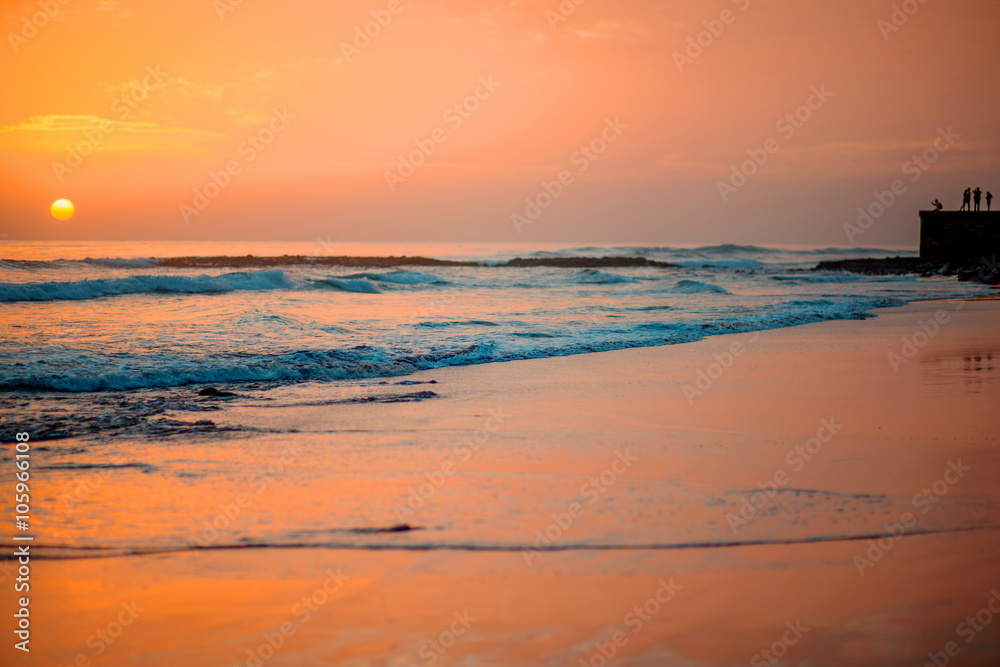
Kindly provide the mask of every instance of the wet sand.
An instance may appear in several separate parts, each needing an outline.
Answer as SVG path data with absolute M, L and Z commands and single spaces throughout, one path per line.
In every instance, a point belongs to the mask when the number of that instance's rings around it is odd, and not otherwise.
M 302 433 L 226 443 L 133 443 L 133 456 L 167 471 L 197 457 L 221 470 L 211 484 L 195 477 L 122 471 L 90 490 L 72 522 L 53 519 L 39 532 L 46 544 L 177 546 L 172 531 L 203 539 L 211 549 L 122 557 L 32 561 L 33 650 L 27 661 L 5 640 L 0 656 L 5 665 L 604 665 L 610 657 L 622 665 L 923 665 L 931 653 L 956 652 L 947 664 L 992 665 L 1000 654 L 1000 586 L 1000 490 L 995 481 L 1000 462 L 1000 302 L 944 300 L 879 311 L 879 318 L 711 338 L 699 343 L 423 372 L 409 379 L 427 382 L 438 398 L 402 403 L 321 405 L 289 387 L 283 409 L 233 406 L 222 419 L 245 425 L 298 428 Z M 278 460 L 291 445 L 296 453 L 261 493 L 246 488 L 239 466 Z M 205 518 L 243 491 L 249 503 L 217 537 L 198 532 Z M 343 530 L 403 523 L 419 530 L 368 535 Z M 73 486 L 70 476 L 51 480 L 42 497 L 57 499 Z M 298 535 L 300 548 L 246 548 L 253 544 L 287 544 Z

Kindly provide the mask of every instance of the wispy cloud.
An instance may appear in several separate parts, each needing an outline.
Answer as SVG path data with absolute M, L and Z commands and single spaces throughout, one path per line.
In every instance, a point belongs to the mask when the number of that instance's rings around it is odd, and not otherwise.
M 115 121 L 97 116 L 84 114 L 68 115 L 53 114 L 55 115 L 33 116 L 26 121 L 18 124 L 0 127 L 0 132 L 78 132 L 98 129 L 112 125 L 117 130 L 128 132 L 143 132 L 165 131 L 155 123 L 131 121 Z
M 170 109 L 171 113 L 179 117 L 192 117 L 191 111 L 195 109 L 202 120 L 209 119 L 209 124 L 221 130 L 231 125 L 242 128 L 258 125 L 270 118 L 271 106 L 270 100 L 277 96 L 283 96 L 283 91 L 301 80 L 302 75 L 328 64 L 324 59 L 304 59 L 276 64 L 261 68 L 243 66 L 226 73 L 224 77 L 191 74 L 175 76 L 158 94 L 162 101 L 162 106 Z M 137 82 L 127 82 L 108 87 L 108 92 L 114 95 L 127 93 Z
M 646 35 L 648 31 L 645 25 L 635 20 L 600 20 L 583 27 L 569 30 L 570 33 L 584 39 L 616 40 L 629 42 L 634 41 Z
M 54 114 L 42 116 L 34 116 L 21 123 L 0 127 L 0 146 L 9 149 L 47 152 L 61 151 L 82 141 L 88 142 L 97 150 L 144 150 L 177 153 L 203 152 L 206 143 L 223 135 L 213 132 L 174 126 L 165 127 L 151 121 L 129 121 L 113 120 L 90 114 Z
M 132 17 L 132 10 L 124 6 L 120 0 L 99 0 L 94 10 L 95 14 L 95 20 L 114 20 Z

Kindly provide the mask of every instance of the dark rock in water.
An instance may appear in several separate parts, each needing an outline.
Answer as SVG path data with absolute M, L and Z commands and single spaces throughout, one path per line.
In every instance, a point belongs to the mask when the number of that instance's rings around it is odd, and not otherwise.
M 199 395 L 217 398 L 228 398 L 237 397 L 237 394 L 225 391 L 221 391 L 213 387 L 209 387 L 199 391 Z
M 401 256 L 403 257 L 318 257 L 302 256 L 258 257 L 248 255 L 244 257 L 221 256 L 209 257 L 178 257 L 161 259 L 158 266 L 183 268 L 206 267 L 220 267 L 241 268 L 291 266 L 327 266 L 381 268 L 393 268 L 404 266 L 480 266 L 477 262 L 443 260 L 431 258 Z
M 518 257 L 498 266 L 517 267 L 543 267 L 566 268 L 615 268 L 638 267 L 676 268 L 679 265 L 648 259 L 644 257 L 560 257 L 538 258 L 522 258 Z
M 1000 265 L 983 257 L 980 261 L 913 257 L 894 257 L 879 259 L 872 258 L 829 261 L 820 262 L 813 271 L 845 271 L 868 275 L 903 275 L 914 274 L 922 276 L 957 276 L 959 280 L 974 281 L 992 285 L 1000 284 Z
M 869 275 L 896 275 L 917 274 L 926 276 L 943 274 L 948 267 L 948 262 L 941 260 L 930 260 L 917 257 L 895 257 L 879 259 L 871 258 L 828 261 L 820 262 L 813 270 L 845 271 Z
M 958 279 L 961 281 L 975 281 L 990 285 L 1000 285 L 1000 269 L 995 269 L 991 271 L 985 271 L 981 269 L 977 270 L 968 269 L 958 272 Z
M 423 391 L 406 394 L 383 396 L 369 396 L 342 401 L 344 403 L 396 403 L 417 402 L 440 397 L 439 395 L 431 391 Z
M 356 528 L 349 531 L 358 534 L 374 534 L 395 533 L 408 532 L 418 530 L 418 528 L 413 527 L 408 524 L 398 524 L 385 528 Z
M 416 530 L 408 524 L 400 524 L 390 527 L 386 532 L 406 532 Z
M 294 266 L 325 266 L 379 268 L 387 269 L 408 266 L 428 267 L 443 266 L 492 268 L 505 266 L 516 267 L 596 268 L 603 267 L 677 267 L 675 265 L 642 257 L 565 257 L 543 258 L 518 258 L 505 262 L 486 264 L 480 262 L 447 260 L 415 256 L 387 257 L 317 257 L 303 256 L 257 257 L 248 255 L 244 257 L 217 256 L 213 257 L 177 257 L 160 259 L 157 265 L 161 267 L 188 268 L 219 267 L 240 268 Z

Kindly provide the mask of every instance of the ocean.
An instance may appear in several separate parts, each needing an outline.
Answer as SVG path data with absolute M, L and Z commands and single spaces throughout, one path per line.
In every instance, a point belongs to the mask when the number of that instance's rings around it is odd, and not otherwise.
M 727 245 L 698 247 L 620 247 L 312 244 L 8 243 L 0 247 L 0 427 L 8 444 L 14 431 L 29 433 L 42 480 L 37 501 L 41 553 L 76 555 L 255 545 L 399 544 L 398 531 L 411 525 L 430 527 L 412 542 L 420 548 L 443 541 L 476 548 L 523 543 L 536 501 L 531 493 L 510 506 L 495 497 L 498 479 L 465 489 L 458 503 L 444 493 L 414 518 L 408 504 L 430 471 L 481 433 L 489 440 L 504 406 L 486 405 L 455 415 L 454 389 L 414 372 L 449 367 L 688 343 L 712 336 L 752 332 L 830 320 L 869 318 L 874 309 L 921 300 L 974 296 L 990 288 L 949 278 L 879 277 L 812 270 L 819 260 L 907 254 L 896 249 L 778 248 Z M 598 544 L 625 543 L 660 535 L 666 527 L 620 531 L 611 519 L 580 534 Z M 406 406 L 437 400 L 441 437 L 420 431 L 423 417 Z M 669 489 L 640 486 L 636 498 L 666 503 Z M 649 259 L 642 267 L 612 262 L 577 262 L 579 257 Z M 760 526 L 757 538 L 786 537 L 789 531 Z M 429 257 L 375 262 L 331 257 Z M 545 485 L 554 489 L 576 481 L 556 475 Z M 484 507 L 492 508 L 491 528 L 481 534 Z M 674 524 L 668 533 L 675 540 L 687 533 Z M 253 512 L 233 499 L 254 498 Z M 696 525 L 690 539 L 707 539 Z M 304 265 L 302 255 L 324 258 Z M 606 456 L 589 444 L 589 456 Z M 559 451 L 575 448 L 568 439 Z
M 423 246 L 339 244 L 118 244 L 6 243 L 0 247 L 0 389 L 7 392 L 29 390 L 82 393 L 209 385 L 230 389 L 307 382 L 336 383 L 351 379 L 399 377 L 432 368 L 691 342 L 713 335 L 773 329 L 826 320 L 866 318 L 872 309 L 920 300 L 971 296 L 987 288 L 946 278 L 880 277 L 810 270 L 823 259 L 911 254 L 891 249 L 783 249 L 727 245 L 700 247 L 524 247 L 452 245 Z M 167 257 L 319 255 L 360 256 L 414 256 L 479 263 L 483 266 L 404 266 L 384 268 L 320 266 L 210 267 L 160 266 Z M 679 267 L 497 267 L 511 258 L 619 257 L 643 257 Z

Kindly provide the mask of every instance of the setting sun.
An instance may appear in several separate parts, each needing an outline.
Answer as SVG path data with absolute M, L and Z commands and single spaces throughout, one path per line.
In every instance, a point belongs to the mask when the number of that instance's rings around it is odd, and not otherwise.
M 60 199 L 51 204 L 51 213 L 53 217 L 59 220 L 66 220 L 72 217 L 75 211 L 73 203 L 66 199 Z

